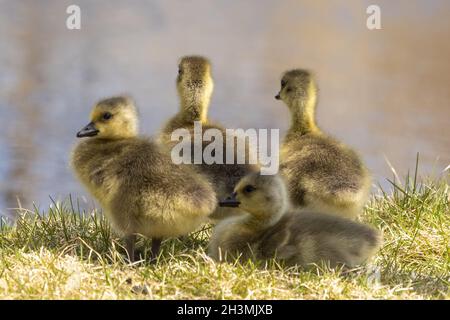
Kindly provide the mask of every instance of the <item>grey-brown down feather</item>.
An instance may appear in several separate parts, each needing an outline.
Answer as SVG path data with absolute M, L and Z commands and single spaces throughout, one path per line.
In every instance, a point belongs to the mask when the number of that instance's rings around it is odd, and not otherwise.
M 259 176 L 255 174 L 250 174 L 239 182 L 235 189 L 235 197 L 240 203 L 239 207 L 246 212 L 240 216 L 231 217 L 219 222 L 215 227 L 209 244 L 208 251 L 213 258 L 220 261 L 233 261 L 237 258 L 241 259 L 266 260 L 274 258 L 288 265 L 308 266 L 315 264 L 325 263 L 333 267 L 339 265 L 354 266 L 362 263 L 373 255 L 381 245 L 382 237 L 380 232 L 369 226 L 330 214 L 306 211 L 293 208 L 289 205 L 288 195 L 282 178 L 277 176 Z
M 168 150 L 149 139 L 130 134 L 120 137 L 124 117 L 130 121 L 136 121 L 134 106 L 130 106 L 131 102 L 127 102 L 126 106 L 112 108 L 100 101 L 94 109 L 91 119 L 100 130 L 97 136 L 85 138 L 75 146 L 72 154 L 71 165 L 76 175 L 98 201 L 111 221 L 116 231 L 126 236 L 133 234 L 141 234 L 148 237 L 164 238 L 182 235 L 194 230 L 207 219 L 216 207 L 217 200 L 214 190 L 209 181 L 188 167 L 176 165 L 172 162 Z M 107 110 L 114 114 L 109 121 L 102 121 L 101 115 Z M 115 138 L 102 137 L 107 133 Z

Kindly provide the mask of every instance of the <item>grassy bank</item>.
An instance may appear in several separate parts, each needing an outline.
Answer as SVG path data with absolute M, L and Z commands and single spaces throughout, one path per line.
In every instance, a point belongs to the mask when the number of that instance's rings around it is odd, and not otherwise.
M 419 183 L 413 178 L 402 185 L 394 183 L 393 190 L 388 192 L 380 191 L 367 206 L 362 220 L 383 230 L 385 241 L 382 250 L 366 265 L 347 273 L 336 270 L 319 269 L 314 272 L 307 272 L 297 268 L 284 268 L 271 261 L 268 265 L 242 264 L 218 264 L 210 260 L 205 252 L 210 229 L 206 228 L 182 240 L 176 239 L 165 241 L 163 245 L 163 254 L 157 264 L 137 263 L 131 266 L 123 258 L 123 242 L 114 235 L 105 219 L 100 214 L 80 212 L 75 203 L 55 204 L 45 214 L 34 211 L 22 211 L 20 217 L 14 226 L 2 223 L 0 235 L 0 299 L 201 299 L 365 299 L 450 299 L 450 229 L 449 188 L 448 181 L 428 181 Z M 149 243 L 141 239 L 139 244 L 141 248 L 149 247 Z

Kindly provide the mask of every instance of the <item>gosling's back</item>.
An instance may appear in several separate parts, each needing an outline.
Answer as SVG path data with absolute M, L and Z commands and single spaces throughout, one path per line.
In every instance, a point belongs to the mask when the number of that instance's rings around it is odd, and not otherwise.
M 358 265 L 364 262 L 376 252 L 381 243 L 381 233 L 370 227 L 350 220 L 327 214 L 306 212 L 288 212 L 274 225 L 259 229 L 252 228 L 252 222 L 246 217 L 233 217 L 220 222 L 215 228 L 210 241 L 208 253 L 215 259 L 233 262 L 238 258 L 242 261 L 251 260 L 263 260 L 275 259 L 289 265 L 296 265 L 308 267 L 312 264 L 318 264 L 325 263 L 332 267 L 343 265 L 350 267 Z
M 370 184 L 370 175 L 357 153 L 336 140 L 323 134 L 312 133 L 306 134 L 291 133 L 286 136 L 282 146 L 280 169 L 281 173 L 286 177 L 291 202 L 296 206 L 307 207 L 316 211 L 328 212 L 352 218 L 360 214 L 365 201 L 368 195 Z
M 260 240 L 256 245 L 257 251 L 262 259 L 274 257 L 284 261 L 289 265 L 301 265 L 306 266 L 313 263 L 327 262 L 332 267 L 341 264 L 352 267 L 362 263 L 375 253 L 381 243 L 381 233 L 366 225 L 327 214 L 304 212 L 290 212 L 280 220 L 278 224 L 263 233 Z

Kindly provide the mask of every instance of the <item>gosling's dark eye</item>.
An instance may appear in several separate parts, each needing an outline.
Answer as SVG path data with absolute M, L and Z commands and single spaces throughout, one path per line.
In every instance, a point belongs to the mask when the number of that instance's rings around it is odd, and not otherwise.
M 112 118 L 113 115 L 111 113 L 107 112 L 103 114 L 103 118 L 104 120 L 108 120 Z
M 179 68 L 178 71 L 178 75 L 180 75 L 181 76 L 183 72 L 181 68 Z
M 256 188 L 255 187 L 251 185 L 248 185 L 244 187 L 243 191 L 246 193 L 250 193 L 256 190 Z
M 286 85 L 286 81 L 282 80 L 281 82 L 281 86 L 282 88 Z

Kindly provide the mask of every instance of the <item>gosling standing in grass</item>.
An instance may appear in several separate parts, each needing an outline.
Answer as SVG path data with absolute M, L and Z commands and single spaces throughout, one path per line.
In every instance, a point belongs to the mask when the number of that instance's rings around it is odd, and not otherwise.
M 370 175 L 359 156 L 351 149 L 340 142 L 322 132 L 318 127 L 315 120 L 315 113 L 317 97 L 317 89 L 314 79 L 308 71 L 298 69 L 285 72 L 281 81 L 281 89 L 275 98 L 284 102 L 289 108 L 291 115 L 291 125 L 283 142 L 280 157 L 280 170 L 287 180 L 288 189 L 293 205 L 307 208 L 312 211 L 326 212 L 349 218 L 355 218 L 360 214 L 369 194 L 370 184 Z
M 244 176 L 251 172 L 255 172 L 259 170 L 258 165 L 244 164 L 237 164 L 237 155 L 236 146 L 234 150 L 227 150 L 225 142 L 226 140 L 226 131 L 223 127 L 208 120 L 207 114 L 214 85 L 211 73 L 211 66 L 209 62 L 206 58 L 199 56 L 185 56 L 180 60 L 177 81 L 177 89 L 180 100 L 180 110 L 174 117 L 169 120 L 163 129 L 159 139 L 168 146 L 173 146 L 179 142 L 171 142 L 171 135 L 174 130 L 182 128 L 189 130 L 192 138 L 194 134 L 194 122 L 198 121 L 202 123 L 202 130 L 211 129 L 219 130 L 224 138 L 223 155 L 223 164 L 209 164 L 203 163 L 196 167 L 201 173 L 206 174 L 213 183 L 218 197 L 224 197 L 230 193 L 238 181 Z M 218 219 L 232 212 L 228 210 L 219 209 L 211 218 Z M 226 154 L 231 151 L 234 152 L 234 164 L 226 164 Z M 203 150 L 211 142 L 203 141 Z M 248 159 L 248 153 L 251 146 L 247 145 L 246 156 Z M 191 151 L 195 150 L 192 146 Z
M 223 206 L 237 206 L 246 212 L 241 216 L 230 217 L 218 223 L 213 231 L 208 250 L 210 256 L 217 260 L 233 261 L 239 256 L 241 260 L 254 259 L 264 260 L 274 258 L 284 262 L 288 265 L 296 265 L 307 266 L 313 263 L 326 263 L 333 267 L 341 264 L 350 267 L 360 264 L 375 253 L 381 244 L 381 234 L 371 227 L 337 216 L 319 213 L 311 213 L 296 209 L 291 209 L 287 193 L 283 180 L 280 176 L 264 176 L 257 174 L 251 174 L 242 179 L 237 185 L 233 194 L 219 204 Z
M 137 111 L 131 99 L 124 97 L 115 97 L 100 101 L 93 109 L 90 119 L 90 123 L 77 133 L 77 138 L 90 137 L 77 144 L 72 155 L 71 164 L 77 176 L 102 206 L 115 230 L 127 238 L 127 249 L 130 259 L 134 260 L 134 247 L 136 235 L 140 234 L 152 238 L 152 257 L 157 255 L 163 238 L 184 235 L 196 229 L 215 209 L 217 202 L 213 188 L 207 180 L 198 175 L 189 167 L 172 164 L 169 151 L 146 138 L 138 137 L 138 120 Z

